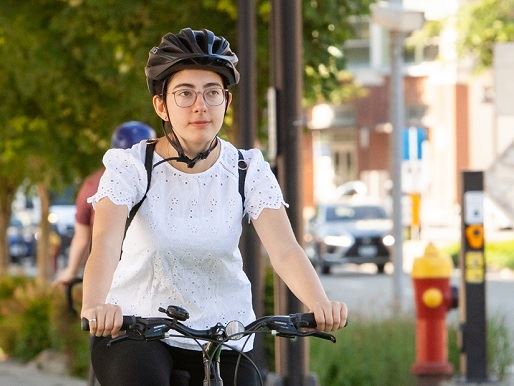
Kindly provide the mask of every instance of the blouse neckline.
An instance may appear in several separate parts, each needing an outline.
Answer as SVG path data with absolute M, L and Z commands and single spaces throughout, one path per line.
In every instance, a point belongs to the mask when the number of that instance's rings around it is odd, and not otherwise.
M 163 162 L 166 166 L 170 170 L 174 173 L 184 176 L 200 176 L 212 172 L 216 166 L 220 163 L 223 155 L 225 151 L 225 141 L 220 138 L 218 138 L 220 145 L 220 151 L 218 156 L 214 163 L 207 169 L 201 172 L 189 173 L 184 172 L 180 170 L 175 167 L 169 162 Z M 154 151 L 154 156 L 160 161 L 164 159 L 161 155 Z

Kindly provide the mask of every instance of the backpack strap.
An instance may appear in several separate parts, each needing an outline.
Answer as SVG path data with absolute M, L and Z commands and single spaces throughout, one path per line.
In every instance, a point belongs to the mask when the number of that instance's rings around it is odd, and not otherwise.
M 144 195 L 140 201 L 136 204 L 134 206 L 131 210 L 128 217 L 126 222 L 123 240 L 124 240 L 128 229 L 137 212 L 144 201 L 150 188 L 152 171 L 153 167 L 153 155 L 157 141 L 158 140 L 147 140 L 146 144 L 145 161 L 145 168 L 147 172 L 147 187 Z
M 245 193 L 244 193 L 246 174 L 247 174 L 248 164 L 244 157 L 242 153 L 239 149 L 237 149 L 238 153 L 238 163 L 239 185 L 239 192 L 241 196 L 243 213 L 244 213 Z

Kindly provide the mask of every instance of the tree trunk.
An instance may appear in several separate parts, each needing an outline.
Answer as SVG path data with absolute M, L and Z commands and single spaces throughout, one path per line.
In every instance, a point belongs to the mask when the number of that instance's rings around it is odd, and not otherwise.
M 12 211 L 11 206 L 15 193 L 15 189 L 11 189 L 4 185 L 0 191 L 0 276 L 7 274 L 10 260 L 9 255 L 8 247 L 7 230 L 9 223 Z
M 37 186 L 37 190 L 40 201 L 41 213 L 37 243 L 37 281 L 43 284 L 49 281 L 51 272 L 50 249 L 49 243 L 50 225 L 48 220 L 50 199 L 49 193 L 47 188 L 44 184 L 40 183 Z

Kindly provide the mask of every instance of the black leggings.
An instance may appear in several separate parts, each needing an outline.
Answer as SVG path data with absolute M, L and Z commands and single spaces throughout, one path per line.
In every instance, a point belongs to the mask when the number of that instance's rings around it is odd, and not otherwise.
M 91 354 L 94 371 L 98 380 L 102 386 L 168 386 L 172 384 L 172 370 L 183 370 L 188 372 L 190 376 L 190 386 L 202 386 L 204 377 L 202 351 L 189 350 L 172 347 L 160 341 L 152 341 L 148 342 L 131 340 L 123 341 L 107 347 L 110 338 L 93 338 L 92 343 Z M 221 376 L 226 386 L 234 386 L 234 373 L 239 353 L 229 350 L 222 350 L 220 366 L 221 370 Z M 259 386 L 259 379 L 255 369 L 247 358 L 241 357 L 237 375 L 237 386 Z

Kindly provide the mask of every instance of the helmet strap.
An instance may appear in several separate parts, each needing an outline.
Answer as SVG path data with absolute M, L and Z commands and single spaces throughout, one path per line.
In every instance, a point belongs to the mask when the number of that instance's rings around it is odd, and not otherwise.
M 195 157 L 191 158 L 186 155 L 172 127 L 169 134 L 165 128 L 165 135 L 168 141 L 171 145 L 177 152 L 178 156 L 174 157 L 170 157 L 163 160 L 163 161 L 172 161 L 181 162 L 186 164 L 188 168 L 193 168 L 198 161 L 206 159 L 209 155 L 216 147 L 218 143 L 218 137 L 216 136 L 212 139 L 209 145 L 205 150 L 198 153 Z

